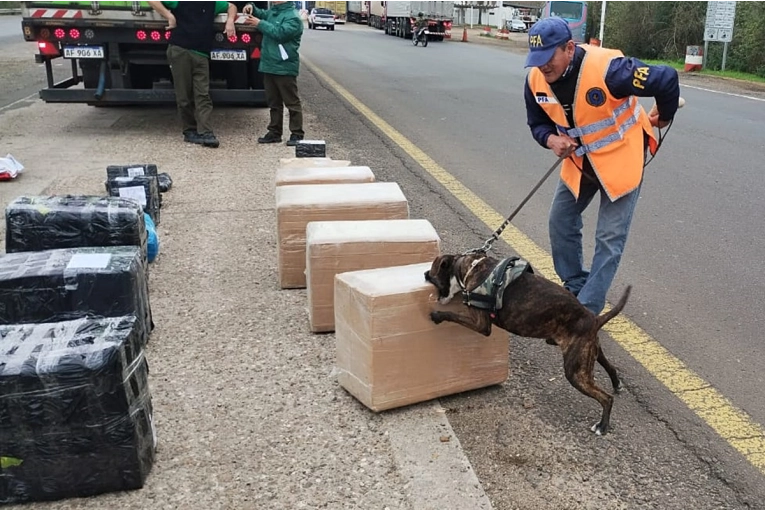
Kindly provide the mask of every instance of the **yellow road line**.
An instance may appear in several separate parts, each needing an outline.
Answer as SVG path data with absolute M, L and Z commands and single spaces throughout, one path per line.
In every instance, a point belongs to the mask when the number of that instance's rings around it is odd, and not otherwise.
M 728 399 L 662 346 L 637 325 L 621 314 L 610 321 L 604 328 L 612 338 L 719 435 L 737 450 L 753 465 L 765 475 L 765 429 L 744 412 L 733 405 Z M 496 211 L 405 137 L 309 60 L 302 58 L 308 67 L 421 166 L 492 231 L 504 221 L 504 217 Z M 529 261 L 539 273 L 554 281 L 561 283 L 554 271 L 551 257 L 527 236 L 510 224 L 501 236 L 521 257 Z

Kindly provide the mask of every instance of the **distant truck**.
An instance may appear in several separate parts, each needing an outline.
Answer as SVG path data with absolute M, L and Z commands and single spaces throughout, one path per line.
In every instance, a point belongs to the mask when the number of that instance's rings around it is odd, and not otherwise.
M 428 23 L 429 40 L 442 41 L 446 36 L 450 35 L 453 21 L 454 2 L 442 1 L 418 2 L 392 1 L 386 1 L 384 7 L 384 29 L 386 34 L 404 38 L 411 38 L 414 24 L 418 15 L 421 11 Z
M 335 17 L 334 21 L 336 25 L 337 24 L 343 24 L 346 22 L 347 6 L 347 2 L 343 1 L 315 1 L 315 8 L 323 8 L 328 9 L 332 12 Z
M 383 29 L 385 25 L 384 19 L 385 5 L 385 1 L 372 1 L 366 2 L 369 4 L 368 7 L 369 14 L 368 21 L 368 25 L 376 29 Z
M 367 24 L 369 15 L 368 4 L 370 2 L 362 1 L 352 2 L 347 2 L 347 21 L 362 24 Z
M 36 62 L 45 66 L 48 86 L 40 91 L 40 98 L 46 102 L 106 105 L 175 104 L 175 94 L 166 55 L 168 44 L 172 39 L 172 31 L 166 31 L 167 21 L 154 11 L 147 2 L 125 1 L 93 2 L 89 1 L 49 2 L 21 2 L 22 28 L 24 40 L 37 43 Z M 215 32 L 210 67 L 211 78 L 210 95 L 213 103 L 266 106 L 262 74 L 258 72 L 262 34 L 252 27 L 242 24 L 242 15 L 238 16 L 235 36 L 227 39 L 223 33 L 227 14 L 220 14 L 215 19 Z M 59 59 L 69 60 L 72 77 L 56 83 L 53 74 L 53 61 Z M 258 7 L 268 8 L 269 2 L 254 2 Z

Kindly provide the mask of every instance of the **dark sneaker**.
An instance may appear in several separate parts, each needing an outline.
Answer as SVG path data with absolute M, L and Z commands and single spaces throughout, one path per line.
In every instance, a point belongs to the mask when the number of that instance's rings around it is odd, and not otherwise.
M 257 142 L 263 144 L 270 143 L 280 143 L 282 140 L 281 136 L 275 134 L 271 132 L 268 132 L 265 136 L 258 138 Z
M 199 137 L 201 144 L 206 147 L 215 148 L 219 147 L 219 141 L 212 132 L 207 132 L 209 133 L 200 134 Z
M 183 131 L 184 141 L 190 143 L 201 143 L 198 141 L 199 135 L 195 129 L 188 129 Z
M 289 139 L 286 143 L 287 146 L 296 146 L 298 142 L 299 141 L 304 139 L 304 137 L 305 136 L 292 134 Z

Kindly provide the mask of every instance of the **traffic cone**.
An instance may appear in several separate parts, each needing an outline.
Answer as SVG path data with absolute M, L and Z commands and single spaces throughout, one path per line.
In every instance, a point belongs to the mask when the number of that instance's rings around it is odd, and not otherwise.
M 465 26 L 463 29 L 462 42 L 468 42 L 468 36 L 467 29 Z

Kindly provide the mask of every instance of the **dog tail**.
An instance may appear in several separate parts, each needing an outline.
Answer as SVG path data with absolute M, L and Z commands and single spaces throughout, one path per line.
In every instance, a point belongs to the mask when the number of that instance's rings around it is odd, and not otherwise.
M 605 324 L 621 312 L 624 307 L 625 306 L 630 295 L 632 286 L 630 284 L 626 289 L 616 306 L 614 307 L 606 313 L 596 317 L 596 323 L 597 325 L 596 330 L 600 330 Z

